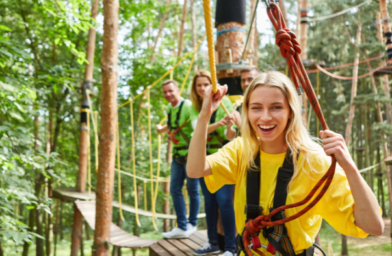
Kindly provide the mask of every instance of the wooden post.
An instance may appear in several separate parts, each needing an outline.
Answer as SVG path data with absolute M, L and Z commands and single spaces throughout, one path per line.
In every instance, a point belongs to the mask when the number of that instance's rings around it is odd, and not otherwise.
M 110 238 L 110 227 L 112 220 L 112 206 L 114 179 L 115 156 L 116 146 L 117 110 L 117 87 L 118 65 L 118 44 L 117 40 L 119 23 L 118 18 L 119 4 L 118 0 L 103 0 L 104 20 L 104 24 L 103 45 L 101 62 L 102 74 L 102 87 L 101 112 L 99 154 L 99 162 L 97 178 L 96 209 L 94 240 L 92 251 L 92 256 L 109 256 L 110 252 L 109 240 Z
M 307 37 L 308 23 L 307 16 L 309 5 L 308 0 L 300 0 L 302 1 L 298 3 L 300 7 L 300 15 L 301 19 L 300 20 L 300 40 L 299 38 L 301 48 L 301 52 L 300 57 L 303 63 L 307 58 Z M 304 119 L 306 123 L 307 121 L 307 117 L 308 109 L 307 98 L 306 94 L 303 94 L 303 106 L 304 110 L 303 115 L 303 121 Z
M 191 13 L 192 31 L 192 42 L 193 48 L 195 48 L 197 44 L 197 34 L 196 21 L 194 9 L 194 0 L 190 0 L 191 2 L 191 7 L 190 5 Z M 198 71 L 197 58 L 197 53 L 194 57 L 194 71 L 196 72 Z
M 169 214 L 170 209 L 169 198 L 170 186 L 170 182 L 164 182 L 163 185 L 163 191 L 165 195 L 163 206 L 163 213 L 168 214 Z M 164 222 L 163 231 L 166 232 L 170 231 L 169 220 L 170 219 L 164 219 Z
M 86 65 L 84 81 L 82 87 L 81 121 L 80 128 L 80 137 L 79 160 L 79 167 L 77 183 L 77 192 L 85 192 L 86 184 L 87 169 L 89 137 L 89 133 L 87 125 L 87 117 L 88 113 L 83 111 L 90 108 L 88 99 L 89 95 L 87 89 L 92 89 L 93 70 L 94 62 L 95 41 L 96 33 L 95 28 L 90 28 L 88 37 L 87 52 L 86 57 L 89 63 Z M 81 247 L 81 240 L 82 232 L 83 216 L 74 204 L 74 217 L 71 244 L 71 256 L 78 256 L 78 253 Z M 98 14 L 99 4 L 99 0 L 94 0 L 91 11 L 91 16 L 94 20 Z
M 300 43 L 300 36 L 301 32 L 300 34 L 301 28 L 300 24 L 301 18 L 301 11 L 300 13 L 301 7 L 301 0 L 298 0 L 297 3 L 297 18 L 296 23 L 295 34 L 297 35 L 297 39 Z
M 167 2 L 165 12 L 162 18 L 159 28 L 157 38 L 156 36 L 155 41 L 152 50 L 152 54 L 150 60 L 151 61 L 153 61 L 155 56 L 155 50 L 156 48 L 160 37 L 163 29 L 164 27 L 165 22 L 167 18 L 167 15 L 169 11 L 170 3 L 171 5 L 171 0 L 167 0 L 169 1 Z
M 380 0 L 381 17 L 383 21 L 380 20 L 380 13 L 377 13 L 376 20 L 377 20 L 378 40 L 382 43 L 382 28 L 385 34 L 389 33 L 387 39 L 390 43 L 391 38 L 390 34 L 391 32 L 391 28 L 389 20 L 389 16 L 387 6 L 385 0 Z M 392 181 L 391 179 L 392 165 L 386 165 L 386 174 L 388 190 L 389 205 L 392 205 Z M 387 98 L 390 98 L 390 92 L 388 76 L 386 73 L 382 77 L 384 88 L 384 93 Z M 387 102 L 385 103 L 386 109 L 387 124 L 392 124 L 391 104 Z M 387 52 L 392 48 L 392 44 L 388 43 L 386 46 Z M 392 134 L 389 137 L 390 148 L 392 148 Z M 382 60 L 381 65 L 383 66 L 386 64 L 384 60 Z M 387 151 L 385 155 L 384 153 L 384 158 L 388 156 L 388 152 Z M 388 59 L 392 59 L 392 56 L 388 55 Z M 390 214 L 391 222 L 392 220 L 392 214 Z M 390 235 L 392 238 L 392 228 Z M 383 22 L 383 27 L 381 23 L 381 22 Z
M 183 41 L 184 36 L 185 24 L 187 13 L 187 4 L 188 0 L 184 0 L 182 14 L 181 24 L 180 29 L 179 39 L 178 48 L 177 56 L 180 57 L 182 55 Z

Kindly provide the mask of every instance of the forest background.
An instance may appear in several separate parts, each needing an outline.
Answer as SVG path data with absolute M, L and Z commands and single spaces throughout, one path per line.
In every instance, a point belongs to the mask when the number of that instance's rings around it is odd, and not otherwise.
M 59 187 L 75 187 L 78 169 L 81 85 L 85 68 L 88 28 L 97 26 L 94 74 L 94 95 L 92 99 L 92 109 L 99 111 L 101 75 L 100 60 L 102 53 L 102 2 L 97 24 L 90 17 L 92 2 L 85 0 L 0 0 L 0 255 L 35 255 L 39 252 L 53 253 L 53 239 L 58 239 L 60 244 L 69 245 L 73 216 L 73 207 L 71 203 L 60 203 L 48 196 L 48 189 Z M 183 1 L 172 0 L 166 12 L 166 0 L 120 0 L 119 72 L 118 99 L 119 105 L 143 91 L 179 60 L 178 50 Z M 361 60 L 385 54 L 385 44 L 378 42 L 375 18 L 380 6 L 376 0 L 335 18 L 309 23 L 308 35 L 308 59 L 325 62 L 327 67 L 353 62 L 355 50 L 354 43 L 358 24 L 362 22 L 362 39 L 359 47 Z M 378 122 L 376 105 L 379 101 L 386 121 L 385 103 L 391 103 L 391 99 L 384 97 L 381 78 L 375 77 L 379 94 L 373 93 L 369 76 L 358 80 L 358 95 L 355 100 L 356 107 L 350 150 L 359 169 L 379 163 L 384 158 L 382 145 L 392 134 L 392 125 Z M 351 81 L 341 81 L 320 73 L 319 99 L 328 124 L 333 131 L 344 134 L 348 118 L 351 90 Z M 274 33 L 267 17 L 264 4 L 260 4 L 258 12 L 258 65 L 262 70 L 275 69 L 286 72 L 286 64 L 275 44 Z M 149 163 L 146 99 L 141 96 L 134 104 L 137 170 L 149 174 Z M 190 1 L 185 23 L 183 55 L 192 51 L 195 40 L 201 39 L 205 33 L 203 15 L 202 0 Z M 362 174 L 379 199 L 384 216 L 391 216 L 385 172 L 385 166 L 380 166 Z M 121 108 L 119 112 L 119 129 L 122 165 L 126 171 L 131 168 L 131 137 L 129 108 Z M 312 0 L 310 4 L 310 16 L 319 17 L 335 13 L 361 3 L 364 0 L 319 1 Z M 159 85 L 151 89 L 151 122 L 156 125 L 165 115 L 165 103 Z M 132 234 L 155 234 L 149 218 L 141 218 L 142 226 L 138 228 L 133 214 L 123 213 L 126 220 L 121 227 Z M 131 177 L 122 177 L 123 202 L 133 205 L 135 195 Z M 295 30 L 297 19 L 297 0 L 286 0 L 290 28 Z M 206 42 L 202 42 L 195 65 L 200 69 L 208 69 Z M 190 61 L 188 57 L 174 72 L 174 78 L 182 83 Z M 166 145 L 162 145 L 162 176 L 169 176 L 169 166 L 165 161 Z M 316 137 L 317 123 L 314 114 L 310 114 L 309 132 Z M 166 13 L 167 18 L 156 48 L 154 46 L 161 20 Z M 335 74 L 352 77 L 352 67 L 337 70 Z M 159 191 L 156 209 L 162 209 L 163 200 L 168 196 Z M 157 134 L 153 128 L 153 156 L 157 156 Z M 359 74 L 369 72 L 368 66 L 364 63 L 359 66 Z M 140 200 L 140 208 L 150 208 L 150 200 Z M 189 78 L 182 96 L 188 97 L 191 78 Z M 92 231 L 85 225 L 86 240 L 91 239 Z M 380 66 L 380 60 L 370 62 L 373 69 Z M 316 85 L 316 72 L 309 76 L 314 86 Z M 113 222 L 119 221 L 119 212 L 114 210 Z M 138 196 L 150 195 L 148 186 L 146 191 L 142 190 Z M 195 13 L 196 23 L 191 23 L 191 9 Z M 57 227 L 53 228 L 54 219 L 59 219 Z M 95 155 L 92 150 L 91 162 L 95 163 Z M 250 3 L 248 3 L 248 16 L 250 21 Z M 115 182 L 115 199 L 118 190 Z M 93 174 L 92 185 L 96 182 Z M 162 222 L 157 223 L 161 230 Z M 91 137 L 92 146 L 95 140 Z

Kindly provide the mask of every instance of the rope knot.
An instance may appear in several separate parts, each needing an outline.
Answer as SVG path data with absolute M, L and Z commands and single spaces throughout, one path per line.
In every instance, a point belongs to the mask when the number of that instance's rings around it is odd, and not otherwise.
M 284 58 L 289 59 L 290 59 L 291 56 L 295 56 L 296 53 L 300 54 L 301 50 L 298 42 L 297 42 L 295 34 L 291 31 L 289 29 L 285 28 L 286 29 L 281 29 L 276 32 L 276 44 L 279 46 L 281 54 Z

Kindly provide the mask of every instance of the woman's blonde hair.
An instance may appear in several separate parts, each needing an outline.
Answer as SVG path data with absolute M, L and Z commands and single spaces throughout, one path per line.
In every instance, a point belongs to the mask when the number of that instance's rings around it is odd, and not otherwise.
M 211 73 L 208 71 L 204 70 L 201 70 L 197 71 L 193 78 L 193 80 L 190 94 L 190 98 L 196 110 L 200 112 L 202 105 L 203 99 L 197 94 L 196 87 L 196 82 L 197 78 L 202 77 L 207 77 L 211 84 L 212 82 L 211 77 Z
M 312 139 L 307 130 L 303 121 L 301 113 L 302 107 L 301 101 L 294 86 L 289 78 L 285 75 L 276 71 L 270 71 L 262 73 L 256 77 L 248 87 L 245 94 L 243 103 L 241 128 L 244 145 L 242 159 L 247 159 L 249 160 L 242 163 L 246 165 L 245 171 L 248 167 L 255 167 L 254 160 L 262 142 L 258 137 L 255 131 L 253 130 L 248 118 L 248 112 L 250 96 L 257 87 L 265 86 L 279 88 L 287 100 L 290 107 L 291 117 L 288 121 L 285 131 L 285 139 L 293 155 L 294 165 L 294 171 L 293 180 L 298 174 L 298 152 L 303 156 L 303 160 L 307 162 L 312 169 L 310 159 L 310 152 L 322 152 L 322 149 L 320 145 Z

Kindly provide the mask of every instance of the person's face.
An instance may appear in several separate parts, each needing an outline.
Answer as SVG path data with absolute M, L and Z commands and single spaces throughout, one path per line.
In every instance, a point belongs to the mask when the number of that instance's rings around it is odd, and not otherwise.
M 172 103 L 178 101 L 179 95 L 179 91 L 178 87 L 176 87 L 173 83 L 169 83 L 162 86 L 163 94 L 164 97 L 167 102 Z
M 256 78 L 257 74 L 258 73 L 254 70 L 250 70 L 252 71 L 246 72 L 241 73 L 241 86 L 244 92 L 245 92 L 250 83 Z
M 209 86 L 211 86 L 210 80 L 206 77 L 198 77 L 196 80 L 196 91 L 197 95 L 203 99 L 205 91 Z
M 279 88 L 266 86 L 259 86 L 251 93 L 249 103 L 248 118 L 252 128 L 257 134 L 265 146 L 272 145 L 275 147 L 284 146 L 285 144 L 285 131 L 288 121 L 291 116 L 290 112 L 290 108 L 287 100 L 282 92 Z

